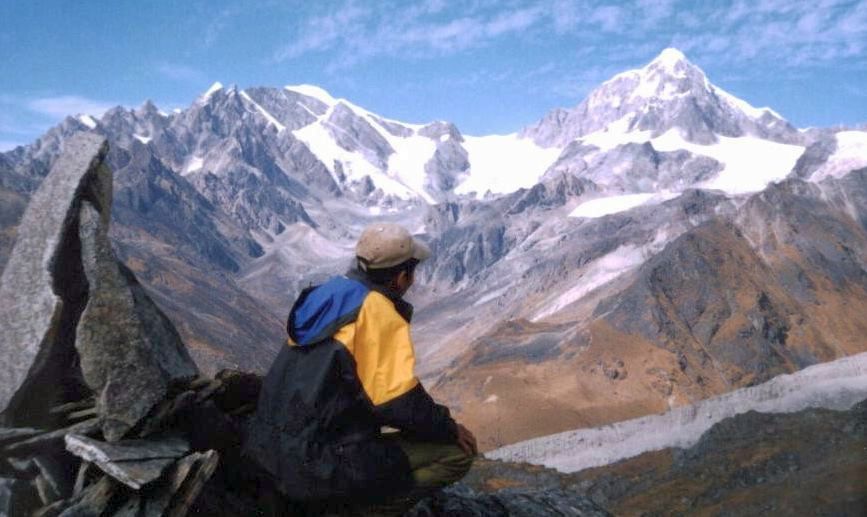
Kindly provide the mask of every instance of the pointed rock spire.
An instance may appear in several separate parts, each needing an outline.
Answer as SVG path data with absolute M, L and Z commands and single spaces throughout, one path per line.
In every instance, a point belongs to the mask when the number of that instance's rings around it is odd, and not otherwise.
M 173 384 L 194 377 L 198 371 L 172 324 L 150 299 L 131 273 L 114 255 L 107 235 L 112 201 L 112 173 L 104 163 L 108 150 L 104 137 L 91 133 L 79 133 L 65 142 L 63 152 L 31 200 L 19 226 L 19 236 L 0 281 L 0 344 L 0 421 L 5 425 L 43 426 L 52 421 L 48 408 L 91 391 L 96 394 L 96 406 L 106 440 L 116 441 L 138 424 L 167 393 Z

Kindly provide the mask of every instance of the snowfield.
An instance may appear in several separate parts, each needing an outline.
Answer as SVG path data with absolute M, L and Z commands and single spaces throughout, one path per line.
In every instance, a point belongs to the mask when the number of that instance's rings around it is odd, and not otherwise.
M 608 464 L 650 451 L 673 447 L 686 448 L 696 444 L 704 432 L 723 419 L 753 410 L 765 413 L 790 413 L 809 408 L 821 408 L 844 410 L 867 398 L 867 352 L 812 366 L 792 374 L 781 375 L 761 385 L 741 389 L 691 405 L 675 408 L 662 415 L 652 415 L 595 428 L 574 430 L 516 443 L 484 454 L 489 458 L 540 464 L 567 473 Z
M 648 204 L 658 204 L 676 197 L 680 194 L 666 192 L 658 193 L 646 193 L 604 197 L 585 202 L 576 207 L 569 215 L 569 217 L 599 218 L 611 214 L 622 212 L 640 206 Z
M 761 191 L 771 182 L 783 180 L 791 171 L 797 160 L 805 150 L 803 146 L 784 144 L 749 136 L 736 138 L 717 135 L 717 143 L 710 145 L 703 145 L 690 142 L 683 138 L 678 130 L 673 129 L 656 138 L 650 138 L 650 131 L 623 131 L 629 122 L 624 118 L 610 125 L 606 130 L 593 133 L 581 139 L 584 143 L 599 147 L 601 151 L 607 151 L 624 144 L 650 142 L 654 149 L 661 152 L 671 152 L 682 150 L 698 155 L 706 156 L 722 163 L 723 169 L 716 177 L 694 187 L 722 190 L 728 194 L 734 195 Z
M 482 198 L 486 193 L 503 194 L 514 192 L 521 188 L 530 188 L 537 184 L 544 173 L 557 159 L 562 149 L 557 148 L 544 148 L 537 145 L 532 139 L 522 138 L 515 133 L 506 135 L 495 135 L 479 137 L 466 136 L 463 146 L 469 155 L 470 166 L 469 177 L 454 189 L 457 194 L 466 194 L 475 193 L 477 198 Z
M 785 179 L 792 169 L 805 148 L 801 146 L 778 143 L 753 137 L 742 137 L 736 138 L 717 136 L 718 142 L 712 145 L 700 145 L 687 142 L 675 131 L 671 131 L 651 141 L 656 149 L 662 151 L 674 151 L 682 149 L 698 155 L 708 156 L 723 164 L 723 169 L 715 178 L 695 186 L 702 188 L 722 190 L 728 194 L 734 195 L 761 191 L 771 183 Z
M 415 134 L 422 126 L 384 119 L 344 99 L 336 99 L 323 89 L 311 85 L 285 86 L 286 90 L 312 97 L 328 105 L 328 111 L 314 122 L 294 132 L 295 136 L 306 144 L 334 175 L 334 161 L 341 162 L 349 181 L 358 181 L 369 175 L 375 186 L 385 193 L 403 199 L 412 199 L 418 197 L 431 204 L 436 201 L 425 188 L 427 177 L 425 166 L 433 156 L 436 150 L 436 142 L 429 138 Z M 384 138 L 396 152 L 389 156 L 386 171 L 382 171 L 360 153 L 347 151 L 338 145 L 328 131 L 328 120 L 334 109 L 340 102 L 359 116 L 366 119 L 380 136 Z M 413 134 L 406 137 L 395 136 L 380 126 L 378 119 L 397 124 L 412 130 Z M 335 181 L 340 182 L 335 175 Z

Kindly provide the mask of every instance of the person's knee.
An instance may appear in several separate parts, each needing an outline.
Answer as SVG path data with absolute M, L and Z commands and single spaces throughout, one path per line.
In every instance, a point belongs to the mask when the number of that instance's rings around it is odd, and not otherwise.
M 413 471 L 414 481 L 417 487 L 433 488 L 441 488 L 456 482 L 465 476 L 473 464 L 474 456 L 467 454 L 457 446 L 447 446 L 439 445 L 435 460 L 425 466 L 421 466 Z
M 453 474 L 456 480 L 462 478 L 471 468 L 476 456 L 465 453 L 463 450 L 459 450 L 443 459 L 442 462 Z

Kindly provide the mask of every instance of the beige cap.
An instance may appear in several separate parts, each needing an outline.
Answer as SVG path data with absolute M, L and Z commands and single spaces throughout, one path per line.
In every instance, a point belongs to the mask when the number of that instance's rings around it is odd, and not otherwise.
M 376 223 L 366 227 L 362 233 L 356 246 L 356 254 L 359 258 L 364 259 L 366 267 L 370 269 L 382 269 L 398 265 L 412 258 L 422 261 L 430 257 L 431 251 L 427 245 L 411 236 L 408 230 L 398 224 L 388 223 Z

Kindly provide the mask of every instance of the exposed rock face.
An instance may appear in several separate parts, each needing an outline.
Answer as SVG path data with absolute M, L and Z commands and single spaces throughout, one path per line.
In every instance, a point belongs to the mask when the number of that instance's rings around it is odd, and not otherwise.
M 517 196 L 512 196 L 515 200 L 513 205 L 509 208 L 507 213 L 511 215 L 527 211 L 534 211 L 540 209 L 550 209 L 564 206 L 568 202 L 577 198 L 586 192 L 594 192 L 599 189 L 597 184 L 585 179 L 580 179 L 574 174 L 561 174 L 557 175 L 551 174 L 540 183 L 528 190 L 519 192 Z
M 88 300 L 77 329 L 76 346 L 84 379 L 89 388 L 97 394 L 97 408 L 103 417 L 103 433 L 108 441 L 117 440 L 142 419 L 154 405 L 165 397 L 172 383 L 194 377 L 198 371 L 174 327 L 144 292 L 132 273 L 115 259 L 107 234 L 108 210 L 101 215 L 85 200 L 81 209 L 79 230 L 83 267 L 89 289 Z
M 338 103 L 334 108 L 328 120 L 328 129 L 339 146 L 348 151 L 361 153 L 370 161 L 382 169 L 386 168 L 389 155 L 393 154 L 394 150 L 386 140 L 366 121 L 342 103 Z
M 432 192 L 448 192 L 460 183 L 470 166 L 467 152 L 456 139 L 451 137 L 445 140 L 438 141 L 436 150 L 433 157 L 425 164 L 426 180 L 425 188 Z
M 700 227 L 677 240 L 642 267 L 642 278 L 630 289 L 597 306 L 596 313 L 605 316 L 617 328 L 633 334 L 639 334 L 676 354 L 684 365 L 683 372 L 698 382 L 714 383 L 720 381 L 725 385 L 763 382 L 776 375 L 835 358 L 835 351 L 831 345 L 811 334 L 809 328 L 803 328 L 809 316 L 785 295 L 785 290 L 768 282 L 774 274 L 755 254 L 735 229 L 715 222 L 705 227 Z M 709 378 L 699 371 L 711 365 L 720 379 Z
M 176 255 L 195 256 L 207 266 L 226 271 L 238 271 L 245 260 L 263 253 L 257 243 L 246 235 L 242 225 L 225 217 L 212 203 L 189 183 L 175 174 L 154 156 L 150 148 L 137 143 L 128 150 L 117 147 L 110 151 L 107 162 L 114 172 L 114 200 L 112 236 L 116 237 L 137 228 L 143 228 L 154 237 L 174 248 Z M 125 239 L 121 239 L 120 247 L 125 248 Z
M 606 153 L 597 153 L 594 147 L 573 142 L 566 149 L 555 164 L 546 172 L 546 176 L 562 174 L 570 174 L 590 181 L 613 192 L 623 193 L 656 192 L 661 190 L 682 191 L 691 186 L 711 178 L 722 169 L 722 165 L 714 159 L 704 156 L 698 156 L 686 151 L 664 152 L 656 151 L 650 141 L 642 144 L 632 143 L 619 146 Z
M 65 140 L 77 133 L 89 129 L 80 120 L 72 117 L 66 117 L 61 123 L 50 129 L 31 145 L 18 147 L 5 154 L 4 159 L 7 163 L 6 168 L 11 170 L 11 174 L 4 173 L 0 179 L 0 186 L 8 188 L 21 193 L 32 193 L 48 172 L 64 147 Z M 0 171 L 4 168 L 0 163 Z
M 444 372 L 431 390 L 475 428 L 485 449 L 536 436 L 599 425 L 664 411 L 768 380 L 777 375 L 865 351 L 867 292 L 866 174 L 860 170 L 816 184 L 792 179 L 769 186 L 764 192 L 734 201 L 719 192 L 693 190 L 665 203 L 567 225 L 550 216 L 557 210 L 519 201 L 519 218 L 506 216 L 495 223 L 486 208 L 458 203 L 438 215 L 473 233 L 442 232 L 438 246 L 429 271 L 440 276 L 456 270 L 481 231 L 504 224 L 508 252 L 461 286 L 463 294 L 444 296 L 419 311 L 418 333 L 435 333 L 445 345 L 431 350 L 423 360 Z M 478 335 L 460 354 L 448 343 Z M 436 321 L 450 310 L 446 327 Z M 538 187 L 521 194 L 529 197 Z
M 168 128 L 170 121 L 169 116 L 160 112 L 151 101 L 147 101 L 136 110 L 128 110 L 119 106 L 111 109 L 104 115 L 100 122 L 111 134 L 117 135 L 118 142 L 126 148 L 135 140 L 143 144 L 152 141 L 154 136 L 160 134 Z
M 270 88 L 249 88 L 244 91 L 258 104 L 274 117 L 289 130 L 294 130 L 316 121 L 316 117 L 323 115 L 327 112 L 327 105 L 315 98 L 284 89 L 277 90 Z
M 63 401 L 81 380 L 99 394 L 98 409 L 103 418 L 103 430 L 108 440 L 116 440 L 132 427 L 166 394 L 170 384 L 195 377 L 197 370 L 173 327 L 146 295 L 129 272 L 115 258 L 107 236 L 112 196 L 111 173 L 103 163 L 108 149 L 104 139 L 94 134 L 80 134 L 66 142 L 64 152 L 31 200 L 22 220 L 20 233 L 0 286 L 0 292 L 5 298 L 0 317 L 5 368 L 0 384 L 4 422 L 17 425 L 38 423 L 46 418 L 49 405 Z M 83 379 L 69 373 L 79 359 Z
M 796 163 L 791 173 L 791 176 L 799 179 L 809 179 L 811 175 L 823 165 L 834 152 L 837 146 L 836 139 L 832 136 L 818 140 L 807 147 L 805 151 Z
M 434 275 L 443 276 L 453 282 L 458 282 L 474 276 L 480 271 L 494 263 L 507 253 L 512 244 L 506 234 L 506 229 L 503 225 L 487 226 L 480 226 L 469 225 L 446 232 L 435 244 L 435 252 L 448 259 L 438 261 Z
M 6 423 L 25 424 L 42 412 L 38 406 L 50 404 L 53 393 L 46 392 L 61 357 L 69 359 L 76 324 L 87 295 L 87 284 L 75 272 L 81 268 L 77 235 L 78 218 L 82 200 L 87 198 L 105 210 L 110 209 L 110 173 L 101 166 L 108 148 L 103 139 L 94 135 L 85 135 L 66 142 L 66 151 L 32 199 L 24 214 L 18 238 L 0 283 L 0 294 L 4 301 L 0 309 L 0 353 L 2 357 L 0 372 L 0 408 Z

